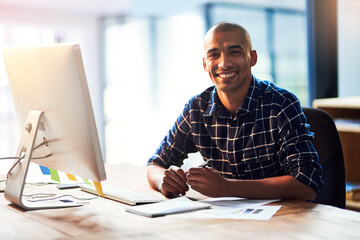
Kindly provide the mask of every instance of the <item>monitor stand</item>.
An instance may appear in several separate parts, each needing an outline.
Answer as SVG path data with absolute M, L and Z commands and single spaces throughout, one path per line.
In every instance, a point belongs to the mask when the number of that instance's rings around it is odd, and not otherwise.
M 16 164 L 16 160 L 14 166 L 9 173 L 7 177 L 7 181 L 5 190 L 4 194 L 6 199 L 18 206 L 26 210 L 33 210 L 42 209 L 57 208 L 72 207 L 81 206 L 83 205 L 70 200 L 60 201 L 62 200 L 57 200 L 34 202 L 28 201 L 23 199 L 23 192 L 26 178 L 29 166 L 34 148 L 35 143 L 37 134 L 39 130 L 39 126 L 40 120 L 43 115 L 43 112 L 39 110 L 31 110 L 27 118 L 21 137 L 16 156 L 23 156 L 25 157 Z

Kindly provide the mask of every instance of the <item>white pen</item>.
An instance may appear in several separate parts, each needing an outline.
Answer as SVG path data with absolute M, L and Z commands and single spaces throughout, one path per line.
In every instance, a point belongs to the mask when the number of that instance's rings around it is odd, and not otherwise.
M 205 167 L 210 165 L 213 161 L 213 159 L 211 158 L 209 159 L 200 165 L 199 167 Z

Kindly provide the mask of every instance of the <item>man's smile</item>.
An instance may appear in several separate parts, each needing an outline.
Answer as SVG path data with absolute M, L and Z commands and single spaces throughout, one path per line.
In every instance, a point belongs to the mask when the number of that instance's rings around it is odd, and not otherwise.
M 223 79 L 229 79 L 235 76 L 237 73 L 236 71 L 233 71 L 229 72 L 224 72 L 216 73 L 216 77 L 217 76 Z

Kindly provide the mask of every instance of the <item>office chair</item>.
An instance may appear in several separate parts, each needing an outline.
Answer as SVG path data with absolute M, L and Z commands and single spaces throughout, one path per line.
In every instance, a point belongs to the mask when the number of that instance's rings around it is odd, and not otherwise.
M 323 174 L 324 186 L 320 189 L 314 202 L 322 204 L 332 205 L 336 207 L 345 208 L 345 186 L 346 182 L 345 177 L 345 172 L 344 159 L 340 139 L 333 119 L 323 110 L 312 108 L 303 108 L 303 111 L 311 128 L 310 130 L 315 133 L 315 137 L 312 142 L 319 155 L 319 161 L 323 168 Z

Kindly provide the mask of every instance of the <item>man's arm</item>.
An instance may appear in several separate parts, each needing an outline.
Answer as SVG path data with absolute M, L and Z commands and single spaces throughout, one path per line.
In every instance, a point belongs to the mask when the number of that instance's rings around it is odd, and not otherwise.
M 194 152 L 198 151 L 190 135 L 191 134 L 190 117 L 190 102 L 186 104 L 182 113 L 178 118 L 170 131 L 165 137 L 154 155 L 149 159 L 148 164 L 147 176 L 149 184 L 155 189 L 163 193 L 166 197 L 170 197 L 173 195 L 184 195 L 190 189 L 186 183 L 186 175 L 184 171 L 177 166 L 181 166 L 188 153 Z
M 195 190 L 205 195 L 213 197 L 231 197 L 258 198 L 267 199 L 265 198 L 275 199 L 279 198 L 284 199 L 311 200 L 316 197 L 316 192 L 310 187 L 302 183 L 293 177 L 289 175 L 268 178 L 253 180 L 226 179 L 217 173 L 211 168 L 190 168 L 186 176 L 188 184 Z
M 156 165 L 149 165 L 147 169 L 147 177 L 148 181 L 152 187 L 160 192 L 167 197 L 171 197 L 173 195 L 185 195 L 189 188 L 186 182 L 186 175 L 184 171 L 180 168 L 175 166 L 171 166 L 167 169 Z

